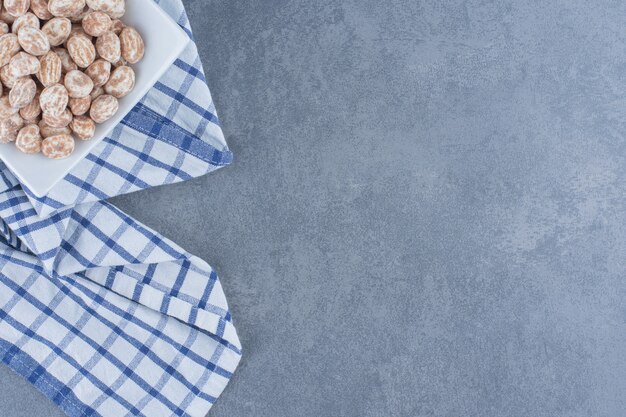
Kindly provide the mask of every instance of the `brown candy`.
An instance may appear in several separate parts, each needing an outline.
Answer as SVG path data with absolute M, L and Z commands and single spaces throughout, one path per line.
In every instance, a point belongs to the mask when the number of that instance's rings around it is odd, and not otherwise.
M 82 11 L 85 6 L 85 0 L 48 0 L 48 8 L 51 14 L 58 17 L 69 17 L 78 14 Z
M 74 70 L 66 73 L 64 80 L 64 84 L 71 98 L 81 98 L 89 96 L 94 87 L 94 83 L 90 77 L 84 73 L 78 70 Z
M 16 140 L 18 132 L 22 127 L 24 125 L 24 121 L 18 113 L 16 113 L 5 119 L 0 120 L 0 143 L 6 143 L 11 142 Z
M 75 146 L 74 139 L 68 134 L 57 134 L 57 135 L 46 137 L 42 142 L 41 151 L 46 157 L 54 159 L 60 159 L 68 157 L 73 151 Z
M 121 55 L 128 63 L 133 64 L 137 63 L 143 58 L 145 51 L 145 47 L 144 42 L 141 36 L 134 28 L 126 27 L 120 32 L 121 51 Z
M 117 111 L 119 107 L 118 101 L 113 95 L 104 94 L 95 99 L 92 103 L 89 115 L 95 123 L 102 123 L 107 120 L 111 118 Z
M 18 32 L 21 27 L 28 26 L 33 27 L 40 30 L 40 22 L 38 17 L 32 13 L 28 12 L 20 16 L 13 22 L 11 32 L 15 34 Z
M 111 63 L 103 59 L 98 59 L 88 67 L 85 72 L 92 80 L 95 87 L 99 87 L 105 84 L 109 79 L 111 71 Z
M 104 94 L 104 88 L 102 87 L 97 87 L 96 89 L 95 87 L 90 96 L 92 102 L 97 98 Z M 1 76 L 1 71 L 0 74 Z
M 14 55 L 19 52 L 21 48 L 18 39 L 17 35 L 13 34 L 5 34 L 0 37 L 0 67 L 2 67 L 9 63 L 9 62 Z
M 18 79 L 13 87 L 9 93 L 9 102 L 11 106 L 20 109 L 28 105 L 34 98 L 36 94 L 37 88 L 35 82 L 29 77 L 23 77 Z
M 17 113 L 19 109 L 11 105 L 8 94 L 4 96 L 0 98 L 0 120 L 6 119 Z
M 68 126 L 72 120 L 73 116 L 69 109 L 65 108 L 61 113 L 57 114 L 52 114 L 44 111 L 42 119 L 48 126 L 55 128 L 62 128 Z
M 112 20 L 109 15 L 102 12 L 95 11 L 85 16 L 85 17 L 82 21 L 82 27 L 85 32 L 89 35 L 96 37 L 102 36 L 111 29 L 112 24 Z
M 41 113 L 41 108 L 39 102 L 39 97 L 37 92 L 35 96 L 30 103 L 20 109 L 19 112 L 20 116 L 25 120 L 28 121 L 37 119 Z
M 55 17 L 43 25 L 42 30 L 47 37 L 51 46 L 58 46 L 62 44 L 67 40 L 70 35 L 72 27 L 72 23 L 69 19 L 62 17 Z
M 4 67 L 0 68 L 0 80 L 5 87 L 12 88 L 15 84 L 16 81 L 18 77 L 16 77 L 13 75 L 9 65 L 5 65 Z
M 87 0 L 87 4 L 90 8 L 94 10 L 103 12 L 115 19 L 119 18 L 124 15 L 125 9 L 125 0 Z
M 120 35 L 122 30 L 126 27 L 124 23 L 121 20 L 117 19 L 113 19 L 111 25 L 110 30 L 112 31 L 119 36 Z
M 80 98 L 70 98 L 68 106 L 73 115 L 78 116 L 86 114 L 89 110 L 91 105 L 91 96 Z
M 1 20 L 9 24 L 9 25 L 13 23 L 15 21 L 16 17 L 8 13 L 5 7 L 2 7 L 0 11 L 0 20 Z
M 48 125 L 42 120 L 38 123 L 42 137 L 45 138 L 56 135 L 63 134 L 71 134 L 71 131 L 69 127 L 57 128 L 52 127 Z
M 22 152 L 29 154 L 36 153 L 40 152 L 42 143 L 42 139 L 39 127 L 35 124 L 30 124 L 20 129 L 16 139 L 16 148 Z
M 96 55 L 96 50 L 92 42 L 84 36 L 74 34 L 76 35 L 71 35 L 67 42 L 67 49 L 72 59 L 79 67 L 84 68 L 88 67 L 92 63 L 94 62 Z
M 20 46 L 28 53 L 32 55 L 39 56 L 43 55 L 50 50 L 50 44 L 47 37 L 43 31 L 34 27 L 24 26 L 19 31 L 17 35 Z
M 78 67 L 71 57 L 67 49 L 63 48 L 55 48 L 54 51 L 59 57 L 61 59 L 62 69 L 63 72 L 68 72 L 74 69 L 77 69 Z
M 92 10 L 88 8 L 90 7 L 85 6 L 81 11 L 69 17 L 70 21 L 73 23 L 80 23 Z
M 120 66 L 113 71 L 108 81 L 104 87 L 105 93 L 112 95 L 117 98 L 125 97 L 134 87 L 135 83 L 135 74 L 133 69 L 128 66 Z
M 36 74 L 40 69 L 40 61 L 35 57 L 27 53 L 23 52 L 19 52 L 11 58 L 9 65 L 8 64 L 9 73 L 12 77 L 16 79 L 27 75 Z
M 40 70 L 38 74 L 38 78 L 41 83 L 44 87 L 48 87 L 55 84 L 60 82 L 62 74 L 62 63 L 61 59 L 58 54 L 54 51 L 50 51 L 40 58 Z
M 94 121 L 90 118 L 85 116 L 75 116 L 70 124 L 70 128 L 77 137 L 82 140 L 87 140 L 91 139 L 94 135 L 96 126 Z
M 66 88 L 60 84 L 55 84 L 45 88 L 41 93 L 39 99 L 41 108 L 43 112 L 53 116 L 61 114 L 65 110 L 69 100 L 69 96 Z
M 96 49 L 99 56 L 104 59 L 112 63 L 116 62 L 120 59 L 121 55 L 121 44 L 120 39 L 114 32 L 110 31 L 97 38 L 96 43 Z
M 48 20 L 54 17 L 49 11 L 48 8 L 48 0 L 31 0 L 30 7 L 32 11 L 39 19 L 44 20 Z
M 26 13 L 30 6 L 30 0 L 4 0 L 4 8 L 6 12 L 14 17 L 18 17 Z

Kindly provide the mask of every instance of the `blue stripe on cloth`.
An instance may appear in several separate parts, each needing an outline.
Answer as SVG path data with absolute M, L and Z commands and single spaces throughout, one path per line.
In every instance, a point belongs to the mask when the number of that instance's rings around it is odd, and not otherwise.
M 166 342 L 171 344 L 186 355 L 189 355 L 190 360 L 202 366 L 214 369 L 219 373 L 225 375 L 231 375 L 229 372 L 222 368 L 216 366 L 215 363 L 201 356 L 195 354 L 176 342 L 171 338 L 162 332 L 156 332 L 156 334 Z M 101 303 L 111 311 L 121 317 L 125 317 L 124 311 L 122 310 L 98 296 L 86 287 L 71 278 L 69 282 L 70 282 L 85 293 L 93 296 L 95 300 Z M 197 326 L 193 326 L 197 329 L 203 331 L 206 335 L 230 350 L 237 354 L 241 354 L 241 350 L 228 341 L 216 335 L 207 332 L 203 329 Z M 137 325 L 145 330 L 156 331 L 146 323 L 140 321 Z M 78 275 L 83 277 L 85 276 L 80 274 Z
M 219 121 L 216 115 L 206 109 L 202 107 L 179 92 L 159 81 L 155 84 L 155 88 L 168 96 L 173 99 L 183 104 L 196 113 L 206 119 L 210 121 L 219 126 Z
M 39 365 L 36 361 L 17 347 L 0 339 L 0 361 L 27 380 L 44 395 L 53 402 L 69 417 L 86 417 L 99 415 L 95 410 L 81 402 L 71 391 L 66 389 L 66 386 L 53 376 L 44 368 Z M 0 310 L 0 318 L 2 314 L 2 310 Z
M 192 176 L 179 169 L 176 169 L 156 159 L 148 154 L 140 152 L 112 139 L 108 137 L 103 140 L 107 143 L 120 148 L 144 162 L 155 167 L 163 169 L 168 171 L 182 180 L 188 180 L 193 178 Z
M 79 374 L 97 387 L 103 392 L 128 408 L 133 407 L 130 403 L 117 393 L 112 391 L 94 375 L 83 367 L 76 359 L 65 353 L 63 349 L 58 348 L 55 344 L 44 338 L 28 328 L 6 313 L 0 310 L 0 319 L 4 321 L 28 338 L 38 342 L 50 349 L 56 355 L 74 369 Z M 133 380 L 136 374 L 129 368 L 122 364 L 124 374 L 149 393 L 150 386 L 143 381 L 139 380 Z M 71 391 L 65 383 L 64 386 L 52 399 L 55 404 L 62 402 L 64 397 Z M 63 323 L 72 335 L 81 336 L 80 331 L 68 323 Z M 91 343 L 91 347 L 95 349 L 97 353 L 102 354 L 106 353 L 106 350 L 94 343 Z M 54 313 L 50 309 L 42 310 L 42 312 L 54 317 Z M 36 369 L 45 369 L 40 366 Z M 29 377 L 28 381 L 33 383 Z M 0 278 L 4 277 L 0 274 Z M 28 295 L 25 292 L 24 296 Z
M 132 185 L 137 186 L 141 188 L 147 188 L 150 186 L 142 180 L 131 173 L 126 171 L 121 168 L 116 166 L 93 154 L 87 154 L 86 159 L 91 161 L 100 166 L 105 168 L 112 173 L 118 175 L 126 181 Z
M 232 374 L 204 357 L 194 354 L 166 334 L 156 329 L 109 302 L 101 296 L 91 290 L 71 277 L 63 277 L 64 284 L 60 282 L 61 277 L 52 276 L 50 282 L 61 291 L 65 293 L 72 300 L 86 308 L 105 324 L 115 327 L 115 324 L 102 316 L 94 310 L 87 307 L 81 298 L 69 292 L 67 284 L 70 284 L 78 289 L 92 300 L 120 318 L 131 321 L 139 327 L 156 335 L 182 352 L 189 356 L 190 360 L 205 368 L 215 371 L 221 375 L 227 377 L 233 376 Z M 36 272 L 45 275 L 46 273 L 41 266 L 33 263 L 11 257 L 0 253 L 0 259 L 30 268 Z M 28 294 L 6 278 L 0 272 L 0 279 L 4 278 L 7 280 L 4 284 L 22 294 L 36 304 L 40 302 Z M 228 342 L 213 334 L 206 334 L 213 338 L 225 347 L 238 354 L 242 352 Z M 156 355 L 154 358 L 157 362 L 164 364 Z M 88 280 L 83 274 L 79 274 L 83 279 Z M 40 304 L 39 310 L 46 309 Z M 57 314 L 49 311 L 49 315 Z
M 128 115 L 122 120 L 122 124 L 130 127 L 148 136 L 166 141 L 174 146 L 211 164 L 217 166 L 222 166 L 230 164 L 233 159 L 233 155 L 231 151 L 227 150 L 219 150 L 201 140 L 196 136 L 174 123 L 170 120 L 157 114 L 142 103 L 138 103 Z M 184 97 L 179 97 L 180 101 L 189 106 L 198 106 Z M 204 109 L 204 114 L 208 119 L 217 121 L 217 118 Z M 173 91 L 167 87 L 163 86 L 162 88 Z M 154 129 L 158 126 L 158 130 Z
M 199 68 L 192 66 L 185 62 L 180 59 L 177 59 L 174 63 L 175 67 L 176 66 L 199 79 L 201 81 L 206 83 L 206 79 L 204 73 Z
M 42 206 L 48 206 L 54 209 L 60 209 L 67 206 L 67 204 L 64 204 L 59 201 L 48 196 L 40 197 L 36 196 L 26 185 L 21 185 L 22 189 L 29 198 L 31 202 L 38 202 Z
M 34 307 L 65 328 L 72 334 L 82 340 L 97 353 L 139 386 L 148 394 L 166 404 L 175 415 L 183 415 L 176 405 L 160 393 L 154 391 L 150 384 L 116 357 L 97 343 L 93 338 L 89 337 L 44 304 L 28 293 L 20 290 L 19 286 L 0 273 L 0 280 L 8 287 L 17 292 Z M 128 333 L 122 331 L 120 327 L 97 312 L 97 310 L 86 305 L 83 300 L 72 293 L 68 287 L 62 285 L 53 278 L 52 283 L 86 310 L 90 317 L 94 317 L 113 330 L 117 336 L 122 338 L 144 354 L 165 371 L 170 376 L 175 378 L 189 389 L 193 389 L 193 385 L 176 370 L 170 368 L 166 362 L 161 359 L 152 351 L 143 349 L 143 343 Z M 106 393 L 108 388 L 99 380 L 72 358 L 68 356 L 52 343 L 20 323 L 0 309 L 0 319 L 11 325 L 14 329 L 34 340 L 38 341 L 51 349 L 65 360 L 92 383 Z M 213 372 L 220 368 L 213 363 L 207 362 L 206 368 Z M 215 398 L 199 392 L 198 396 L 212 403 Z M 104 298 L 96 295 L 93 300 L 100 304 L 104 302 Z M 222 369 L 218 372 L 229 378 L 230 373 Z M 124 315 L 128 320 L 137 324 L 133 316 Z M 123 404 L 125 400 L 120 397 L 116 398 Z M 112 392 L 108 395 L 119 395 Z

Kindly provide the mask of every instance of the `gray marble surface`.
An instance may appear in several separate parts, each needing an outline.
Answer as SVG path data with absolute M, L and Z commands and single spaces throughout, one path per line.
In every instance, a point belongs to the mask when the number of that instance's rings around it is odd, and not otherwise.
M 186 1 L 229 144 L 237 156 L 233 165 L 201 179 L 117 198 L 115 204 L 210 262 L 219 272 L 245 349 L 244 361 L 210 416 L 487 417 L 622 417 L 626 409 L 626 42 L 626 2 L 560 0 L 539 2 L 501 1 L 322 0 Z M 3 367 L 0 371 L 0 417 L 61 416 L 51 403 Z

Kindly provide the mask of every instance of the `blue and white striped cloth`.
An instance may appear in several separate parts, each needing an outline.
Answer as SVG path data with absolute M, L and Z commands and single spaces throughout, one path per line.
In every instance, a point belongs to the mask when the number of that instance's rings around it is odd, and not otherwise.
M 230 163 L 232 159 L 217 120 L 196 48 L 192 42 L 162 79 L 102 143 L 44 198 L 36 198 L 0 163 L 0 360 L 24 377 L 70 416 L 135 416 L 158 417 L 181 416 L 204 417 L 227 384 L 241 357 L 241 348 L 220 282 L 209 265 L 102 200 L 108 197 L 200 176 Z M 192 36 L 181 0 L 161 0 L 160 5 Z

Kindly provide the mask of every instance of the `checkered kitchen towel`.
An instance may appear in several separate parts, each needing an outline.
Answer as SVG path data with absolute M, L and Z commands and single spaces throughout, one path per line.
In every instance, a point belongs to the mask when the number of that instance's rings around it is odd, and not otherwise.
M 4 166 L 0 166 L 0 360 L 27 379 L 70 416 L 137 416 L 156 417 L 183 416 L 204 417 L 231 377 L 241 357 L 241 348 L 220 283 L 212 267 L 102 200 L 115 195 L 197 177 L 229 163 L 232 159 L 219 126 L 195 46 L 192 42 L 174 65 L 106 140 L 44 198 L 37 198 L 24 188 Z M 161 0 L 160 5 L 192 36 L 181 0 Z

